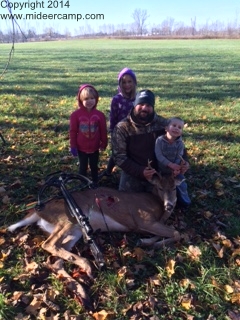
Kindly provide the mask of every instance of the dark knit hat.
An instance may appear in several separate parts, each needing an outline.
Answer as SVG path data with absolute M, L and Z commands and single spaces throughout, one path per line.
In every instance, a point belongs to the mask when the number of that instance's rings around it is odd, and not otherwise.
M 149 90 L 142 90 L 137 93 L 136 98 L 134 103 L 134 107 L 139 104 L 146 104 L 144 103 L 151 105 L 154 109 L 155 101 L 155 96 L 153 92 Z

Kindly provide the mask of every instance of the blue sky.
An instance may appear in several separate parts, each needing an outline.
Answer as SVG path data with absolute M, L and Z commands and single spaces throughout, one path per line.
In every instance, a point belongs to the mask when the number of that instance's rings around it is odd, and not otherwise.
M 91 14 L 103 14 L 105 19 L 99 20 L 80 20 L 80 21 L 56 19 L 57 20 L 49 20 L 37 19 L 26 22 L 22 20 L 17 22 L 25 28 L 32 25 L 36 29 L 52 26 L 57 29 L 62 30 L 68 30 L 74 34 L 74 30 L 78 30 L 80 26 L 88 26 L 98 32 L 99 26 L 106 25 L 113 25 L 117 27 L 123 24 L 129 24 L 133 23 L 132 15 L 135 9 L 147 10 L 149 17 L 146 22 L 148 27 L 156 25 L 169 18 L 173 18 L 175 22 L 182 22 L 186 25 L 191 25 L 191 19 L 196 19 L 197 26 L 218 21 L 227 24 L 237 20 L 240 26 L 240 0 L 203 0 L 199 1 L 195 0 L 127 0 L 116 1 L 110 0 L 93 1 L 69 0 L 69 9 L 65 6 L 61 7 L 64 3 L 68 4 L 66 0 L 57 0 L 53 1 L 45 0 L 42 1 L 24 0 L 17 1 L 12 1 L 12 3 L 26 4 L 39 2 L 42 5 L 33 10 L 29 8 L 18 10 L 12 10 L 13 13 L 19 13 L 28 14 L 32 13 L 39 14 L 39 13 L 52 14 L 56 13 L 63 14 L 81 14 L 84 16 L 86 13 Z M 6 28 L 7 22 L 2 20 L 0 23 L 0 28 Z M 51 4 L 58 6 L 58 9 L 46 8 Z M 8 11 L 0 6 L 0 13 L 4 13 Z

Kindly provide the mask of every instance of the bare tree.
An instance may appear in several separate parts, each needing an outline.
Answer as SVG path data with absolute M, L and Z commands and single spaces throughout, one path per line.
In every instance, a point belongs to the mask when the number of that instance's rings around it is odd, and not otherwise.
M 137 33 L 137 34 L 142 35 L 144 30 L 145 28 L 146 30 L 146 21 L 149 16 L 147 12 L 147 10 L 137 9 L 135 9 L 132 15 L 132 16 L 134 20 L 135 25 Z
M 12 11 L 12 6 L 9 0 L 5 0 L 6 4 L 6 7 L 8 11 L 12 18 L 11 17 L 12 32 L 11 30 L 10 35 L 12 43 L 12 45 L 9 54 L 7 62 L 1 74 L 0 73 L 0 78 L 5 74 L 7 70 L 13 55 L 15 47 L 14 48 L 15 42 L 16 30 L 16 26 L 21 33 L 26 39 L 26 37 L 23 33 L 19 25 L 14 17 L 13 18 Z
M 193 37 L 196 33 L 196 17 L 192 18 L 191 19 L 191 23 L 192 35 Z
M 166 36 L 170 36 L 172 33 L 174 25 L 174 19 L 170 17 L 168 17 L 168 18 L 164 20 L 161 24 L 162 34 Z

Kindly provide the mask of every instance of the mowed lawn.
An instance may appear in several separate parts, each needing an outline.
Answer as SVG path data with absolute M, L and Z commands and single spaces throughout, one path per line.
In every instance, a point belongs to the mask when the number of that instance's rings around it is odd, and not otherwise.
M 164 117 L 179 116 L 185 120 L 184 139 L 189 155 L 192 169 L 186 174 L 192 205 L 188 212 L 179 216 L 177 211 L 169 221 L 186 233 L 186 241 L 171 248 L 166 248 L 153 254 L 144 250 L 140 262 L 134 252 L 134 237 L 124 246 L 115 248 L 120 258 L 119 269 L 125 267 L 129 272 L 120 275 L 110 258 L 107 273 L 96 274 L 96 281 L 90 290 L 95 306 L 95 314 L 90 314 L 70 295 L 66 295 L 62 286 L 49 276 L 48 285 L 61 290 L 54 302 L 60 305 L 60 310 L 48 312 L 62 315 L 69 309 L 72 315 L 80 315 L 80 319 L 100 319 L 99 311 L 105 310 L 112 319 L 157 319 L 211 319 L 223 320 L 237 318 L 240 301 L 240 237 L 240 164 L 240 40 L 148 40 L 84 39 L 84 40 L 31 43 L 16 43 L 14 54 L 6 73 L 0 78 L 0 131 L 7 145 L 0 138 L 0 179 L 1 223 L 3 228 L 23 215 L 22 211 L 28 203 L 36 200 L 39 187 L 47 174 L 60 170 L 77 172 L 77 162 L 69 155 L 68 123 L 70 114 L 77 107 L 76 96 L 79 84 L 89 83 L 95 86 L 100 95 L 99 107 L 108 117 L 111 98 L 117 91 L 117 75 L 122 68 L 129 67 L 137 74 L 138 89 L 151 89 L 156 95 L 156 111 Z M 27 314 L 26 308 L 35 293 L 31 287 L 32 283 L 15 278 L 18 273 L 22 274 L 25 266 L 22 260 L 24 249 L 16 246 L 15 236 L 3 232 L 1 237 L 2 263 L 0 270 L 0 294 L 0 319 L 15 317 L 18 313 Z M 7 62 L 11 44 L 0 44 L 0 74 Z M 15 302 L 12 291 L 31 292 L 28 304 Z M 117 188 L 119 173 L 117 167 L 112 178 L 101 180 L 100 184 Z M 39 264 L 40 271 L 46 257 L 36 249 L 31 259 Z M 111 146 L 101 154 L 99 169 L 105 169 Z M 24 233 L 30 233 L 30 239 L 36 231 L 26 229 Z M 175 261 L 171 264 L 173 273 L 169 275 L 169 261 Z M 129 286 L 129 277 L 134 280 L 134 287 Z M 122 258 L 125 250 L 131 252 Z M 35 315 L 39 316 L 40 306 Z

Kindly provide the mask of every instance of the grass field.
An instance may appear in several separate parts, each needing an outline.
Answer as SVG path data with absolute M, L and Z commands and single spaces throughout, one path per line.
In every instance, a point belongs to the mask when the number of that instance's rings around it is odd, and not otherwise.
M 239 309 L 240 301 L 240 165 L 240 42 L 236 40 L 118 40 L 100 39 L 96 40 L 85 40 L 16 44 L 14 57 L 6 73 L 0 80 L 0 131 L 8 144 L 0 144 L 1 158 L 0 192 L 1 210 L 0 219 L 2 226 L 0 241 L 1 246 L 0 269 L 0 319 L 134 319 L 195 320 L 202 319 L 231 320 L 240 319 Z M 184 216 L 177 212 L 169 221 L 186 232 L 188 241 L 178 244 L 174 247 L 156 251 L 142 250 L 140 258 L 136 253 L 135 245 L 138 235 L 114 235 L 115 247 L 107 246 L 108 268 L 106 272 L 96 273 L 96 280 L 89 290 L 95 307 L 92 313 L 84 309 L 76 298 L 66 291 L 63 283 L 45 270 L 44 265 L 47 256 L 33 240 L 37 235 L 42 236 L 41 232 L 32 227 L 23 231 L 30 237 L 24 238 L 4 232 L 4 227 L 17 220 L 24 214 L 20 212 L 29 203 L 36 200 L 39 187 L 47 174 L 58 170 L 77 171 L 76 160 L 69 155 L 68 124 L 70 113 L 77 107 L 76 94 L 80 83 L 92 83 L 100 93 L 99 108 L 108 116 L 110 102 L 117 89 L 117 74 L 126 65 L 136 72 L 139 89 L 147 88 L 153 90 L 156 95 L 156 112 L 166 117 L 176 115 L 182 117 L 187 124 L 184 133 L 184 140 L 190 157 L 191 169 L 186 176 L 193 204 Z M 46 290 L 54 292 L 52 300 L 60 309 L 55 310 L 40 299 L 39 305 L 34 304 L 37 295 L 43 294 Z M 10 44 L 0 44 L 0 73 L 8 59 Z M 101 184 L 116 188 L 120 171 L 116 169 L 112 179 L 102 179 Z M 105 168 L 110 151 L 110 147 L 101 155 L 100 170 Z M 26 276 L 26 267 L 34 262 L 38 267 L 29 270 Z M 66 264 L 67 271 L 72 272 L 71 266 Z M 117 256 L 119 267 L 113 263 Z

